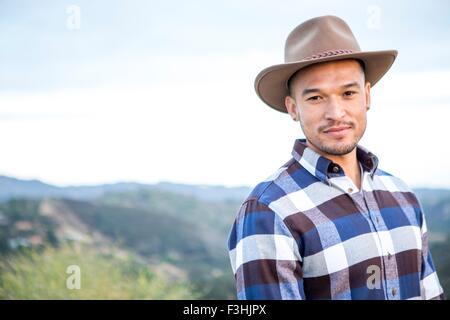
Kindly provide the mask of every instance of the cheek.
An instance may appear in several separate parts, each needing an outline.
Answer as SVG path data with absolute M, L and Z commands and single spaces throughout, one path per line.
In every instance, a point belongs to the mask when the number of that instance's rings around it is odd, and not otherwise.
M 322 114 L 319 112 L 312 112 L 312 110 L 308 110 L 308 112 L 303 111 L 299 113 L 300 118 L 303 126 L 306 129 L 312 130 L 320 124 L 322 119 Z
M 348 107 L 347 111 L 350 116 L 355 119 L 361 119 L 365 118 L 367 112 L 366 107 L 366 105 L 364 97 L 360 97 L 360 98 L 352 100 L 353 101 L 348 102 Z
M 300 124 L 302 129 L 306 135 L 307 135 L 313 132 L 316 124 L 316 122 L 308 116 L 303 116 L 305 115 L 301 116 L 300 117 Z
M 358 130 L 364 131 L 366 127 L 367 119 L 367 112 L 365 108 L 365 106 L 362 110 L 354 114 L 353 117 L 356 126 Z

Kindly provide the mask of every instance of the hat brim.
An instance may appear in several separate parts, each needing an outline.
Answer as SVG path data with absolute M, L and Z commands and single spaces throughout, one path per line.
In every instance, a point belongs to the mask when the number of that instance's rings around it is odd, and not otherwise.
M 391 67 L 397 56 L 398 50 L 386 50 L 384 51 L 375 51 L 351 53 L 342 54 L 314 59 L 275 65 L 269 67 L 261 71 L 257 76 L 255 80 L 255 89 L 258 96 L 269 106 L 280 112 L 287 113 L 284 101 L 288 93 L 287 81 L 294 73 L 303 68 L 316 63 L 330 61 L 349 59 L 359 59 L 363 61 L 365 65 L 365 75 L 366 81 L 370 82 L 373 87 Z

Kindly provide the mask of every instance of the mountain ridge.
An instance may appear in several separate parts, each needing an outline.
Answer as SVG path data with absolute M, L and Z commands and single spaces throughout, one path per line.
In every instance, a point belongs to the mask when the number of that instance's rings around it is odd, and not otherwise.
M 109 192 L 126 192 L 135 191 L 141 189 L 158 189 L 182 194 L 191 195 L 199 199 L 206 201 L 243 200 L 250 191 L 250 187 L 245 186 L 237 187 L 229 187 L 218 185 L 201 185 L 176 183 L 164 181 L 153 184 L 140 183 L 136 182 L 121 182 L 93 185 L 63 186 L 58 186 L 40 181 L 36 179 L 29 180 L 0 175 L 0 201 L 5 201 L 12 198 L 32 198 L 57 197 L 79 200 L 87 200 L 95 198 Z

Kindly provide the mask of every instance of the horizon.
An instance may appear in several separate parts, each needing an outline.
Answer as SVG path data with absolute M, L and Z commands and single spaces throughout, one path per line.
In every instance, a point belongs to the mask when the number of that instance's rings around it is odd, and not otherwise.
M 190 186 L 202 188 L 202 187 L 209 188 L 216 188 L 214 187 L 231 189 L 244 188 L 252 189 L 255 186 L 247 185 L 232 185 L 210 184 L 195 184 L 172 181 L 162 180 L 154 182 L 143 182 L 128 180 L 120 180 L 108 182 L 103 182 L 92 184 L 70 184 L 66 185 L 62 184 L 55 184 L 44 180 L 38 179 L 24 179 L 16 177 L 0 174 L 0 178 L 14 179 L 23 182 L 37 182 L 45 184 L 51 186 L 61 188 L 72 188 L 93 187 L 109 185 L 124 184 L 136 184 L 150 186 L 155 186 L 159 184 L 170 184 L 177 185 Z M 416 186 L 411 186 L 412 189 L 418 189 L 441 190 L 446 190 L 450 191 L 450 188 L 442 187 Z

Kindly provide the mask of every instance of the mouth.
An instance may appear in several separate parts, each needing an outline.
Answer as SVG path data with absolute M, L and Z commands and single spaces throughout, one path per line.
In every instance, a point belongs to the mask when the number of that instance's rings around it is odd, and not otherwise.
M 351 129 L 351 126 L 342 126 L 338 127 L 334 127 L 324 130 L 323 132 L 327 135 L 334 138 L 341 138 L 345 136 Z

